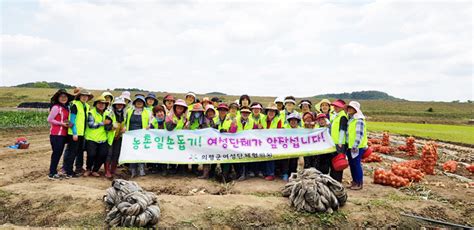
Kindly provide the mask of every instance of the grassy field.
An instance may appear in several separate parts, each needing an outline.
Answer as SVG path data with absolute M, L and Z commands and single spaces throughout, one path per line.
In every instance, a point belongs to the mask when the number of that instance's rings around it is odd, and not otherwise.
M 474 144 L 474 126 L 449 125 L 433 124 L 400 123 L 396 122 L 368 122 L 368 131 L 388 131 L 392 133 L 407 135 L 410 135 L 438 140 L 445 141 L 460 143 Z

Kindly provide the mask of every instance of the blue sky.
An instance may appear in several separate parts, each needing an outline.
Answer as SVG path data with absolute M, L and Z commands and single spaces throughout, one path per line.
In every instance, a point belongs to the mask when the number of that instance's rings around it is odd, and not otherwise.
M 365 90 L 380 90 L 401 98 L 413 100 L 473 100 L 472 1 L 223 1 L 25 1 L 1 0 L 1 51 L 0 86 L 7 86 L 33 81 L 57 81 L 89 88 L 100 89 L 120 87 L 134 87 L 157 91 L 180 92 L 191 90 L 200 93 L 218 91 L 230 94 L 244 94 L 274 96 L 287 95 L 304 96 Z

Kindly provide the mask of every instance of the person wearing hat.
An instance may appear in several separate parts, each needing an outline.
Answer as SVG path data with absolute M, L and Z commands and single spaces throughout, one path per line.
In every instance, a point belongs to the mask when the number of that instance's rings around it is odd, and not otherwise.
M 188 106 L 184 100 L 180 99 L 178 99 L 174 104 L 172 109 L 170 113 L 166 116 L 166 128 L 168 131 L 179 130 L 183 129 L 185 125 L 187 122 L 187 114 Z
M 189 92 L 185 95 L 185 99 L 187 106 L 188 104 L 188 111 L 192 110 L 193 108 L 193 106 L 196 102 L 197 104 L 198 99 L 195 93 L 191 92 Z
M 127 132 L 128 131 L 143 129 L 149 129 L 152 118 L 153 120 L 152 112 L 145 108 L 146 102 L 145 97 L 138 95 L 133 102 L 133 107 L 127 111 L 126 128 Z M 140 176 L 145 176 L 145 163 L 132 163 L 130 165 L 131 177 Z
M 121 93 L 120 97 L 124 99 L 126 104 L 126 109 L 130 107 L 131 105 L 131 100 L 132 102 L 130 95 L 131 95 L 129 91 L 125 91 Z
M 208 106 L 206 105 L 212 104 L 211 99 L 210 101 L 209 97 L 204 97 L 202 100 L 201 105 L 202 103 L 203 108 L 205 108 Z
M 298 167 L 296 166 L 300 165 L 300 164 L 304 166 L 304 162 L 303 157 L 298 157 L 300 158 L 293 158 L 282 160 L 281 159 L 281 164 L 282 178 L 284 181 L 288 181 L 289 175 L 294 172 L 296 172 Z M 287 124 L 285 128 L 290 129 L 297 129 L 301 128 L 300 124 L 301 122 L 301 118 L 298 112 L 294 111 L 294 112 L 288 115 L 287 118 Z
M 172 95 L 169 94 L 167 95 L 163 98 L 163 103 L 166 115 L 167 113 L 168 115 L 171 111 L 176 100 L 175 99 Z
M 250 117 L 253 121 L 254 126 L 253 129 L 263 129 L 263 125 L 265 124 L 265 116 L 263 113 L 263 107 L 260 103 L 256 102 L 253 102 L 250 107 L 250 108 L 252 112 Z M 264 178 L 263 170 L 265 165 L 261 162 L 249 162 L 251 163 L 247 163 L 246 167 L 249 177 L 255 177 L 255 175 L 259 175 L 257 177 Z
M 247 106 L 241 106 L 240 111 L 241 115 L 231 122 L 231 125 L 228 132 L 233 133 L 241 132 L 245 130 L 252 130 L 254 127 L 254 122 L 250 117 L 251 111 L 249 107 Z M 241 181 L 246 179 L 247 178 L 246 163 L 235 163 L 234 166 L 238 175 L 238 180 Z
M 126 110 L 126 103 L 123 97 L 116 97 L 112 103 L 111 110 L 106 112 L 106 118 L 112 120 L 112 129 L 107 132 L 108 153 L 105 164 L 105 178 L 111 178 L 115 175 L 121 150 L 122 139 L 122 135 L 126 130 L 125 126 Z
M 229 111 L 229 109 L 228 105 L 224 103 L 220 103 L 217 108 L 218 116 L 215 116 L 214 121 L 214 123 L 216 127 L 216 129 L 222 133 L 223 132 L 228 132 L 228 130 L 230 127 L 231 121 L 228 119 L 227 115 Z
M 347 148 L 346 141 L 346 134 L 347 130 L 348 118 L 346 113 L 344 109 L 346 105 L 345 100 L 339 99 L 331 103 L 331 105 L 334 109 L 334 114 L 332 115 L 333 119 L 331 121 L 330 127 L 329 132 L 330 130 L 331 137 L 336 146 L 336 153 L 332 154 L 333 157 L 337 155 L 337 153 L 345 153 Z M 331 170 L 330 175 L 336 180 L 340 182 L 342 181 L 343 171 L 337 171 L 333 170 L 331 163 Z
M 288 116 L 294 112 L 295 112 L 296 99 L 292 96 L 286 96 L 284 100 L 284 108 L 285 108 L 283 112 L 280 112 L 281 115 L 280 118 L 284 123 L 284 124 L 287 128 L 289 126 L 287 116 Z
M 151 113 L 153 109 L 158 103 L 158 99 L 157 99 L 155 94 L 151 92 L 150 91 L 146 97 L 145 96 L 146 104 L 146 109 L 148 109 Z
M 263 126 L 265 122 L 265 116 L 263 113 L 263 105 L 257 102 L 253 102 L 250 107 L 252 113 L 250 118 L 254 121 L 254 129 L 263 129 Z
M 279 112 L 278 108 L 275 103 L 271 103 L 265 108 L 264 112 L 266 116 L 265 118 L 265 122 L 263 124 L 263 129 L 279 129 L 283 128 L 283 124 L 279 118 Z M 265 180 L 269 181 L 273 181 L 275 178 L 275 165 L 276 161 L 266 161 L 265 163 L 264 161 L 265 176 Z
M 316 165 L 315 167 L 321 172 L 325 174 L 329 174 L 332 178 L 340 182 L 342 182 L 342 177 L 343 171 L 337 171 L 333 168 L 332 161 L 332 159 L 341 151 L 335 151 L 337 152 L 326 154 L 324 154 L 316 156 Z M 318 128 L 329 128 L 331 127 L 330 122 L 327 117 L 325 113 L 321 113 L 317 115 L 316 119 Z
M 87 124 L 87 117 L 89 113 L 90 106 L 86 103 L 94 97 L 90 92 L 82 88 L 77 88 L 79 89 L 75 89 L 76 93 L 75 98 L 71 103 L 70 108 L 69 119 L 70 125 L 68 131 L 68 136 L 71 140 L 67 146 L 64 155 L 64 170 L 67 176 L 72 177 L 77 174 L 81 174 L 85 172 L 83 168 L 84 161 L 83 163 L 85 145 L 85 141 L 84 136 Z M 72 169 L 75 163 L 75 171 Z
M 316 120 L 316 127 L 319 128 L 329 128 L 330 126 L 330 121 L 328 119 L 326 114 L 322 113 L 321 113 L 317 115 Z
M 110 92 L 106 91 L 107 92 L 104 92 L 100 95 L 104 97 L 109 104 L 109 107 L 106 109 L 111 110 L 111 106 L 114 99 L 114 97 Z
M 331 106 L 331 102 L 327 99 L 322 99 L 319 103 L 315 105 L 315 108 L 318 113 L 321 113 L 326 115 L 327 119 L 332 120 L 332 115 L 333 109 Z
M 51 108 L 47 120 L 50 125 L 50 142 L 52 149 L 48 178 L 53 180 L 60 179 L 57 169 L 58 165 L 64 149 L 67 142 L 68 134 L 68 128 L 70 127 L 69 118 L 69 104 L 74 98 L 74 96 L 70 94 L 64 89 L 60 89 L 51 97 Z
M 300 101 L 299 106 L 299 107 L 301 111 L 301 115 L 305 114 L 307 112 L 311 112 L 312 102 L 310 100 L 304 99 Z
M 275 103 L 277 107 L 280 112 L 284 110 L 284 98 L 282 97 L 277 97 L 274 101 L 274 105 Z
M 177 99 L 173 106 L 173 107 L 169 114 L 167 114 L 165 121 L 165 128 L 169 131 L 178 130 L 182 130 L 187 122 L 187 114 L 188 106 L 185 101 L 181 99 Z M 185 167 L 186 166 L 182 165 L 169 165 L 169 173 L 173 174 L 177 174 L 178 169 L 184 173 Z
M 98 172 L 101 167 L 105 162 L 108 154 L 107 131 L 110 131 L 112 128 L 112 120 L 106 116 L 106 111 L 108 104 L 107 100 L 102 95 L 95 100 L 93 104 L 93 108 L 89 111 L 87 119 L 87 125 L 85 133 L 86 145 L 87 152 L 86 169 L 84 176 L 90 176 L 99 177 L 100 175 Z
M 205 120 L 205 127 L 209 127 L 212 128 L 217 129 L 217 125 L 214 122 L 215 114 L 215 110 L 213 105 L 209 103 L 206 107 L 204 114 Z M 209 178 L 214 176 L 214 172 L 216 167 L 216 164 L 204 164 L 203 167 L 203 174 L 197 178 L 202 179 L 209 179 Z
M 206 122 L 206 119 L 204 115 L 204 111 L 205 111 L 203 107 L 200 103 L 195 103 L 192 108 L 190 113 L 189 120 L 186 122 L 185 129 L 192 130 L 202 129 L 208 127 Z M 192 168 L 192 173 L 197 175 L 199 173 L 198 170 L 198 165 L 193 163 Z
M 304 114 L 303 112 L 302 119 L 303 127 L 306 129 L 314 129 L 316 125 L 315 120 L 315 116 L 313 112 L 305 112 Z M 305 168 L 316 167 L 317 161 L 319 157 L 320 156 L 305 156 L 304 158 Z
M 200 103 L 195 103 L 197 104 L 194 104 L 192 109 L 191 110 L 189 119 L 186 124 L 185 127 L 185 129 L 194 130 L 199 129 L 206 128 L 206 126 L 204 112 L 205 111 L 203 107 Z
M 212 97 L 211 100 L 212 103 L 215 108 L 219 107 L 217 106 L 223 101 L 221 100 L 217 97 Z
M 368 146 L 367 129 L 365 122 L 365 117 L 362 112 L 360 108 L 360 103 L 356 101 L 352 101 L 346 106 L 347 114 L 349 118 L 347 130 L 346 142 L 348 147 L 346 153 L 348 157 L 349 163 L 352 179 L 352 184 L 350 189 L 355 190 L 359 190 L 363 188 L 363 171 L 361 163 L 361 157 L 365 152 Z
M 162 105 L 156 105 L 153 109 L 152 111 L 154 116 L 152 120 L 150 125 L 150 129 L 162 129 L 162 130 L 166 129 L 166 125 L 165 120 L 166 114 L 165 107 Z M 148 163 L 147 166 L 150 172 L 153 173 L 157 173 L 162 170 L 163 176 L 167 175 L 167 164 L 152 163 Z

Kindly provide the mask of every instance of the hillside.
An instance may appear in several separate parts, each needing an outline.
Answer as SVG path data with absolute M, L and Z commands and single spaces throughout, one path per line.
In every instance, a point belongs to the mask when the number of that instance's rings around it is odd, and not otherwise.
M 17 86 L 14 87 L 27 88 L 58 88 L 56 89 L 63 88 L 68 89 L 75 88 L 75 86 L 65 84 L 58 82 L 53 82 L 39 81 L 37 82 L 31 82 L 17 85 Z
M 329 94 L 325 94 L 314 96 L 314 98 L 336 98 L 352 100 L 404 100 L 392 96 L 384 92 L 372 90 L 370 91 L 357 91 L 350 93 L 345 92 L 347 93 Z

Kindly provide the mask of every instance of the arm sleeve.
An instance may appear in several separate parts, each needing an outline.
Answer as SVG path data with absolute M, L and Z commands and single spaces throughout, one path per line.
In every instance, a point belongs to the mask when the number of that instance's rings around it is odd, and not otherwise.
M 62 122 L 58 121 L 54 119 L 59 113 L 59 109 L 58 106 L 53 106 L 51 110 L 47 119 L 48 122 L 53 125 L 62 125 Z
M 364 134 L 364 123 L 362 119 L 358 119 L 356 125 L 356 135 L 355 142 L 353 146 L 353 148 L 358 148 L 359 145 L 361 141 Z
M 89 113 L 87 120 L 88 127 L 94 129 L 96 129 L 104 125 L 103 122 L 97 123 L 96 124 L 93 116 L 93 115 Z
M 73 135 L 77 135 L 76 116 L 77 118 L 77 108 L 75 104 L 71 106 L 70 111 L 71 118 L 70 119 L 70 123 L 72 123 L 72 127 L 71 127 Z

